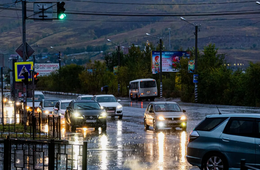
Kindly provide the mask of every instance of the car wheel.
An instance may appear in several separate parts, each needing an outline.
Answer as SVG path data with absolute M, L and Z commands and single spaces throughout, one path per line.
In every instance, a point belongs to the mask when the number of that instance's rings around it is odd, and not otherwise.
M 212 153 L 205 157 L 205 158 L 202 163 L 202 169 L 205 170 L 215 169 L 222 170 L 228 170 L 228 165 L 226 160 L 224 156 L 218 153 Z
M 154 131 L 157 131 L 158 129 L 156 125 L 156 121 L 154 119 L 153 121 L 153 127 Z
M 122 115 L 117 118 L 121 120 L 122 120 L 123 115 Z
M 144 128 L 145 130 L 149 130 L 149 125 L 146 124 L 146 119 L 144 119 Z

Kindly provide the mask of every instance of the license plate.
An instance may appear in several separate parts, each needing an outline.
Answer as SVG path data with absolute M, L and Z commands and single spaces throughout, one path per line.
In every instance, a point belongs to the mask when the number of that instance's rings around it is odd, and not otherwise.
M 176 121 L 170 120 L 172 121 L 168 121 L 168 123 L 177 123 L 177 121 Z
M 147 91 L 147 94 L 150 94 L 150 91 Z
M 86 122 L 96 122 L 96 120 L 86 120 Z
M 106 112 L 115 112 L 115 110 L 109 110 Z

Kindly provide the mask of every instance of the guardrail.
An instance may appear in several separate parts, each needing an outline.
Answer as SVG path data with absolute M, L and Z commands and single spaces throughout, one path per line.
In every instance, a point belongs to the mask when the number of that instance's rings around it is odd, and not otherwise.
M 247 165 L 246 162 L 246 160 L 245 159 L 241 159 L 240 164 L 240 170 L 249 170 L 247 169 L 254 170 L 260 170 L 260 169 L 255 167 L 251 165 Z

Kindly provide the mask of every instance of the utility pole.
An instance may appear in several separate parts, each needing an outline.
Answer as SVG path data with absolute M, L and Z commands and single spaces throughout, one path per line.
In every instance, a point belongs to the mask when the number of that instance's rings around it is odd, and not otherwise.
M 119 44 L 117 53 L 118 57 L 118 71 L 119 73 L 120 61 L 120 46 Z M 118 94 L 120 94 L 120 86 L 119 77 L 118 80 Z
M 160 98 L 162 98 L 162 87 L 163 89 L 162 80 L 162 39 L 160 39 L 160 70 L 159 74 L 160 78 Z
M 2 107 L 1 105 L 2 109 L 1 107 L 2 111 L 2 124 L 4 127 L 4 104 L 3 99 L 4 101 L 3 88 L 3 67 L 1 67 L 1 87 L 2 91 L 1 95 L 2 99 Z
M 195 68 L 194 72 L 196 75 L 197 71 L 197 54 L 198 56 L 197 52 L 198 46 L 197 48 L 197 43 L 198 29 L 198 25 L 195 25 Z M 197 92 L 198 87 L 197 83 L 195 83 L 194 92 L 195 101 L 197 104 L 198 100 L 198 90 Z
M 23 41 L 23 61 L 26 61 L 27 59 L 27 53 L 26 36 L 26 16 L 27 18 L 26 13 L 26 0 L 22 0 L 22 25 L 23 39 L 22 37 Z M 23 101 L 24 105 L 22 106 L 24 106 L 23 111 L 24 112 L 23 115 L 24 118 L 23 119 L 24 126 L 26 129 L 26 124 L 27 114 L 26 110 L 27 102 L 27 85 L 25 85 L 25 89 L 23 99 L 24 97 Z

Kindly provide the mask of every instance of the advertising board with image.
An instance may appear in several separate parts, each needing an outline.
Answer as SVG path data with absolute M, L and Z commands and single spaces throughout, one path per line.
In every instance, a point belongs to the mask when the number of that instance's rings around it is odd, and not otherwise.
M 162 72 L 176 72 L 180 71 L 176 68 L 177 64 L 178 63 L 179 63 L 181 58 L 190 58 L 190 52 L 184 51 L 162 51 Z M 160 67 L 160 51 L 152 51 L 152 74 L 156 74 L 159 73 Z

